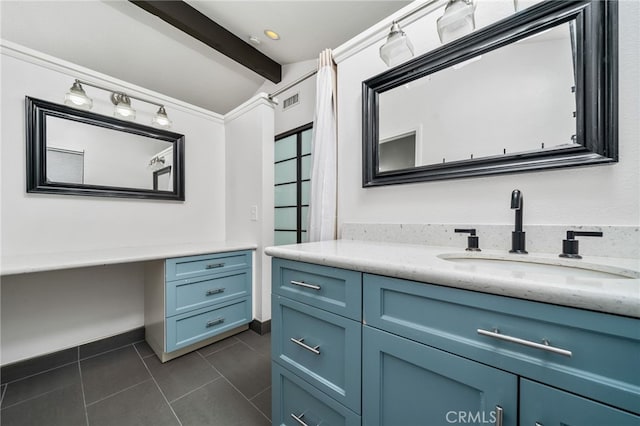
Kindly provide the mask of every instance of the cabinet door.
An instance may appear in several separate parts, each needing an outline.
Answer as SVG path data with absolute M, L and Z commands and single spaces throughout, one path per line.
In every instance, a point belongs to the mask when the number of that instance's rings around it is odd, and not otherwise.
M 371 327 L 365 326 L 363 332 L 363 426 L 422 426 L 427 425 L 432 426 L 458 424 L 498 424 L 498 417 L 502 416 L 502 426 L 517 425 L 517 376 Z
M 578 396 L 544 385 L 521 378 L 520 389 L 521 394 L 520 411 L 520 425 L 527 426 L 601 426 L 605 425 L 626 426 L 640 426 L 640 417 L 594 401 Z

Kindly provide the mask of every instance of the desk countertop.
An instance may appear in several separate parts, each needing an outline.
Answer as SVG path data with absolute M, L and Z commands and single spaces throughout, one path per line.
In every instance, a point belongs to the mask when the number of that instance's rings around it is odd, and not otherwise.
M 206 242 L 179 244 L 126 247 L 118 247 L 106 249 L 61 252 L 3 256 L 0 260 L 0 276 L 84 267 L 135 262 L 205 254 L 244 250 L 256 250 L 256 244 L 248 243 L 225 241 Z

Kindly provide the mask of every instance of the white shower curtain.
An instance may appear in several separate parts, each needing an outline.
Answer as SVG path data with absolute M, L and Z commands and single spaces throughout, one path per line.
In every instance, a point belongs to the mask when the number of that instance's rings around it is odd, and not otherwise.
M 336 238 L 337 192 L 337 147 L 336 124 L 336 68 L 332 58 L 332 53 L 329 48 L 320 53 L 316 86 L 316 107 L 314 117 L 312 143 L 312 159 L 309 214 L 308 233 L 309 241 L 331 240 Z

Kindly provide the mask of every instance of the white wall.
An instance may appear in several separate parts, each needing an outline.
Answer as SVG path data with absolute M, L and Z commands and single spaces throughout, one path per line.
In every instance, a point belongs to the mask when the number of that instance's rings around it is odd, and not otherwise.
M 0 154 L 1 198 L 1 246 L 3 256 L 23 254 L 41 254 L 133 246 L 225 240 L 225 161 L 224 124 L 221 116 L 89 70 L 26 50 L 24 55 L 15 45 L 4 42 L 2 49 L 1 74 L 1 117 L 2 121 Z M 175 202 L 32 194 L 25 193 L 26 179 L 24 95 L 61 103 L 75 77 L 118 88 L 134 95 L 164 103 L 173 124 L 172 130 L 185 135 L 185 202 Z M 5 364 L 69 347 L 123 332 L 143 325 L 143 278 L 142 263 L 99 268 L 86 268 L 57 273 L 43 273 L 2 277 L 1 362 Z M 112 106 L 107 100 L 108 93 L 86 87 L 87 93 L 94 98 L 94 112 L 112 115 Z M 149 123 L 155 108 L 137 102 L 138 122 Z
M 252 242 L 258 245 L 254 259 L 254 287 L 253 310 L 254 318 L 260 321 L 265 321 L 271 318 L 270 294 L 271 290 L 271 258 L 262 252 L 265 247 L 273 245 L 274 237 L 274 111 L 273 104 L 266 99 L 266 95 L 262 94 L 253 98 L 225 116 L 226 130 L 226 174 L 227 190 L 225 204 L 227 213 L 226 232 L 231 240 Z M 255 217 L 252 217 L 252 208 L 255 208 Z
M 339 225 L 349 222 L 376 223 L 454 223 L 507 224 L 513 222 L 513 213 L 509 208 L 510 192 L 516 188 L 522 190 L 525 200 L 524 224 L 605 225 L 638 225 L 640 221 L 639 129 L 640 103 L 640 69 L 637 48 L 639 44 L 640 18 L 640 2 L 623 0 L 619 4 L 620 46 L 619 65 L 619 141 L 620 162 L 616 164 L 484 177 L 388 186 L 362 189 L 361 82 L 388 69 L 377 54 L 383 39 L 350 56 L 341 59 L 338 65 Z M 440 46 L 437 36 L 435 21 L 441 14 L 441 9 L 403 28 L 413 42 L 417 56 Z M 477 5 L 477 25 L 481 27 L 507 15 L 506 2 L 484 2 Z

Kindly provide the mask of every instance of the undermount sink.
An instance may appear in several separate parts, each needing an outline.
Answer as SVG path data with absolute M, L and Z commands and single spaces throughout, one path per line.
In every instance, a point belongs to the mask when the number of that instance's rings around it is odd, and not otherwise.
M 627 279 L 640 278 L 640 272 L 613 266 L 588 263 L 563 259 L 552 259 L 520 256 L 509 259 L 501 256 L 452 253 L 439 255 L 438 257 L 447 261 L 480 268 L 489 268 L 505 270 L 515 272 L 560 275 L 578 278 L 617 279 Z

